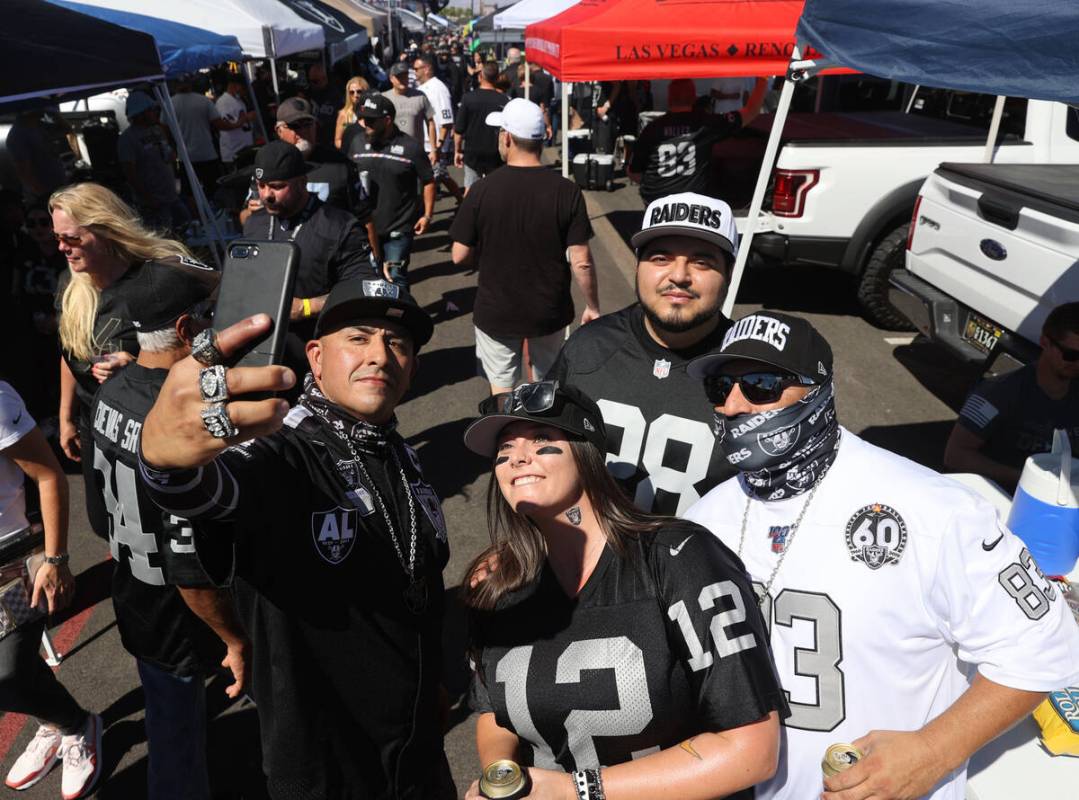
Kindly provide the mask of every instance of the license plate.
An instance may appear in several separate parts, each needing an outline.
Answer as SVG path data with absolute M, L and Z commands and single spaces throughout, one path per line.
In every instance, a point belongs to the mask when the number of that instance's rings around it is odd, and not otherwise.
M 975 314 L 969 314 L 962 338 L 984 353 L 989 354 L 996 345 L 1002 334 L 1002 329 L 993 323 Z

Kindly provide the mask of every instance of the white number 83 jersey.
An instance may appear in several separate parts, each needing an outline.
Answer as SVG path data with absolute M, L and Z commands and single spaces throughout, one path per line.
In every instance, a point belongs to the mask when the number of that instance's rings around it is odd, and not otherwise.
M 806 502 L 807 494 L 776 502 L 753 501 L 747 519 L 743 560 L 760 593 L 784 547 L 790 548 L 761 607 L 770 635 L 777 668 L 791 708 L 777 777 L 757 789 L 757 797 L 792 799 L 819 796 L 823 789 L 820 761 L 830 743 L 852 741 L 875 729 L 914 731 L 947 709 L 969 686 L 955 655 L 998 684 L 1030 691 L 1050 691 L 1079 681 L 1079 629 L 1059 592 L 1044 578 L 1020 540 L 1003 527 L 992 505 L 956 482 L 842 431 L 838 456 L 815 495 L 800 528 L 791 536 L 790 527 Z M 738 547 L 747 496 L 738 478 L 721 484 L 688 512 L 687 517 L 707 527 L 733 549 Z M 929 796 L 936 800 L 963 800 L 966 769 L 945 779 Z

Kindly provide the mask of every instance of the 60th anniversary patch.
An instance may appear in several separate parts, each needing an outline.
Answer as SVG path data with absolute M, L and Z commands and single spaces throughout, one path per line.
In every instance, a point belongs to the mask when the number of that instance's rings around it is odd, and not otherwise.
M 896 510 L 886 505 L 875 503 L 859 509 L 848 522 L 845 531 L 846 542 L 852 560 L 864 562 L 870 569 L 875 570 L 886 564 L 898 564 L 903 553 L 907 542 L 907 529 L 904 520 Z

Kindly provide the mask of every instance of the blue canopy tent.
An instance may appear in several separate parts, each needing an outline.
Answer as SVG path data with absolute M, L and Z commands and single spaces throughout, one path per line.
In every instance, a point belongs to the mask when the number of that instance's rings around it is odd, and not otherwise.
M 882 77 L 926 86 L 998 95 L 998 99 L 986 146 L 986 161 L 991 159 L 1006 95 L 1079 104 L 1079 47 L 1079 2 L 1056 0 L 806 0 L 796 32 L 797 41 L 780 98 L 723 309 L 727 316 L 732 312 L 792 96 L 794 85 L 831 66 L 843 66 Z M 803 59 L 809 48 L 825 54 L 823 58 Z
M 54 4 L 133 30 L 151 35 L 157 43 L 161 63 L 168 78 L 174 78 L 182 74 L 230 61 L 243 61 L 243 54 L 236 36 L 220 34 L 168 20 L 94 5 L 60 0 L 49 0 Z
M 829 55 L 829 61 L 872 74 L 909 83 L 981 93 L 1079 103 L 1079 4 L 1063 0 L 806 0 L 797 31 L 797 39 Z

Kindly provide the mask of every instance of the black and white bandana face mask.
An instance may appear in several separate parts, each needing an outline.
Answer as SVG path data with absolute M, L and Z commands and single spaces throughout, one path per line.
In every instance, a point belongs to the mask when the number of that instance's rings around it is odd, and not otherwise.
M 797 496 L 807 491 L 821 479 L 834 460 L 838 448 L 839 432 L 834 399 L 834 384 L 830 381 L 819 386 L 791 406 L 757 413 L 746 413 L 730 417 L 714 412 L 714 431 L 722 452 L 730 464 L 743 473 L 747 487 L 754 496 L 762 500 L 775 500 Z

